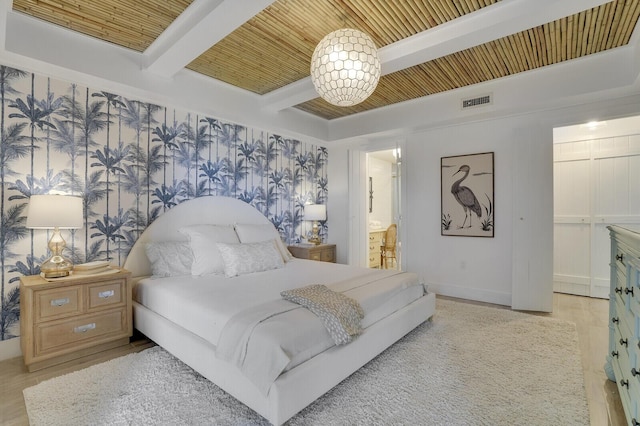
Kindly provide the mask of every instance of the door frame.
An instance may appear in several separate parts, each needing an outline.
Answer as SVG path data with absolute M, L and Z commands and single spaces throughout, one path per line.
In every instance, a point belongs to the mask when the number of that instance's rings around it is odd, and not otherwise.
M 367 222 L 368 210 L 368 202 L 367 153 L 399 148 L 400 152 L 404 152 L 406 140 L 402 138 L 392 139 L 393 140 L 378 141 L 357 146 L 348 150 L 349 180 L 348 186 L 349 208 L 349 215 L 351 219 L 349 223 L 348 250 L 348 264 L 364 267 L 368 266 L 368 226 Z M 406 210 L 406 162 L 400 161 L 400 195 L 398 229 L 398 242 L 406 241 L 407 234 L 402 222 L 403 214 Z M 405 257 L 401 254 L 398 266 L 401 270 L 405 269 Z

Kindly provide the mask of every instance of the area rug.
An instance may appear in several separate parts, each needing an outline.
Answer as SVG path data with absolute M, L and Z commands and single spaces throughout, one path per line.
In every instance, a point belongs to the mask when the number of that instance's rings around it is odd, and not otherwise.
M 590 423 L 575 325 L 568 322 L 495 308 L 438 299 L 436 313 L 432 320 L 423 324 L 290 420 L 289 425 L 378 425 L 397 424 L 446 425 L 582 425 Z M 155 347 L 40 383 L 23 391 L 30 425 L 268 425 L 264 419 L 160 348 Z

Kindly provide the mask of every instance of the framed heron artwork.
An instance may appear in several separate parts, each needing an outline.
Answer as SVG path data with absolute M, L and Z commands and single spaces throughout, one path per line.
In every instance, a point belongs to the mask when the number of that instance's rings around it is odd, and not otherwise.
M 494 237 L 495 218 L 494 205 L 494 152 L 489 152 L 446 157 L 441 157 L 441 235 L 452 236 Z

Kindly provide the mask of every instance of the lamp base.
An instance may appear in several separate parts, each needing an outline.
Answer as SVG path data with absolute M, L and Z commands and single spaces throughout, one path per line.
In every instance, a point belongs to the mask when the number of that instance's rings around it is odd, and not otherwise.
M 69 260 L 63 257 L 58 255 L 54 255 L 41 264 L 40 270 L 43 277 L 46 278 L 57 278 L 66 277 L 70 275 L 73 268 L 73 263 Z
M 322 243 L 322 240 L 319 234 L 319 225 L 318 221 L 313 221 L 311 236 L 308 238 L 308 242 L 313 244 L 318 245 Z

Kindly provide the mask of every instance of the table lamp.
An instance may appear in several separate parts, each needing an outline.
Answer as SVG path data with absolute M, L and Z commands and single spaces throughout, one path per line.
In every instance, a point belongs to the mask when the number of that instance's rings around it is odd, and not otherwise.
M 312 230 L 312 235 L 308 239 L 309 242 L 317 245 L 321 243 L 321 238 L 319 235 L 319 225 L 318 221 L 322 221 L 326 220 L 326 205 L 318 204 L 309 204 L 304 206 L 304 219 L 307 220 L 313 221 Z
M 48 246 L 52 256 L 43 263 L 40 268 L 42 275 L 46 278 L 56 278 L 69 276 L 73 267 L 72 261 L 63 257 L 62 253 L 67 244 L 61 234 L 59 229 L 72 229 L 83 228 L 83 202 L 82 198 L 75 196 L 45 194 L 47 195 L 34 195 L 30 197 L 26 223 L 26 227 L 32 229 L 53 229 L 53 234 L 48 242 Z

